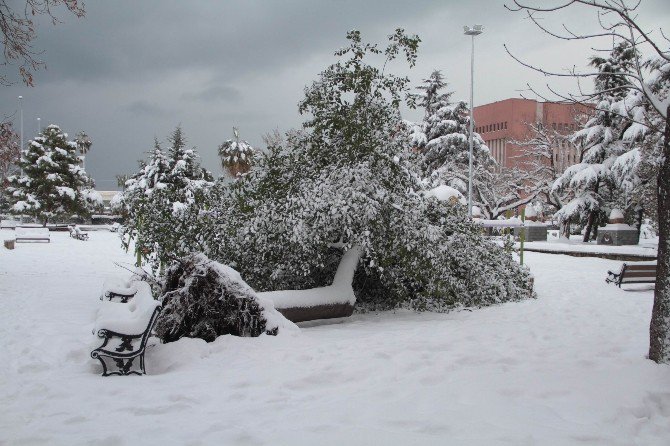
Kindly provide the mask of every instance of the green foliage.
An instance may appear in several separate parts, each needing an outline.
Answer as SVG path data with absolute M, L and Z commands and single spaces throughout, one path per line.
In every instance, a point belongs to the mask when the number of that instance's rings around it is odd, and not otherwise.
M 186 149 L 186 143 L 181 130 L 178 126 L 169 138 L 170 145 L 167 156 L 157 140 L 148 161 L 140 164 L 140 170 L 127 182 L 122 202 L 126 217 L 122 232 L 126 249 L 133 240 L 139 257 L 146 259 L 155 271 L 174 258 L 183 256 L 191 252 L 203 250 L 193 229 L 193 221 L 197 220 L 206 196 L 212 184 L 212 175 L 200 166 L 196 149 Z
M 57 125 L 49 125 L 39 136 L 28 142 L 28 148 L 23 151 L 19 165 L 23 175 L 11 177 L 9 189 L 13 205 L 12 211 L 18 214 L 28 214 L 38 219 L 44 224 L 55 219 L 71 217 L 74 213 L 82 217 L 88 216 L 93 208 L 102 204 L 101 197 L 93 189 L 93 181 L 85 172 L 76 153 L 76 143 L 67 139 L 67 135 Z
M 355 280 L 359 302 L 379 308 L 405 306 L 417 309 L 444 310 L 460 306 L 475 306 L 520 299 L 532 295 L 529 274 L 499 247 L 484 240 L 475 226 L 467 220 L 463 208 L 424 198 L 416 167 L 395 156 L 405 150 L 399 106 L 402 101 L 413 106 L 414 97 L 409 94 L 407 78 L 393 76 L 369 62 L 369 57 L 382 56 L 384 68 L 402 52 L 410 67 L 415 63 L 418 38 L 406 36 L 400 29 L 389 38 L 389 44 L 383 51 L 375 45 L 363 43 L 359 32 L 348 33 L 350 45 L 335 54 L 349 57 L 328 67 L 306 91 L 299 110 L 310 115 L 303 131 L 290 133 L 283 139 L 276 137 L 269 142 L 268 150 L 249 173 L 229 186 L 220 182 L 209 196 L 208 212 L 200 220 L 198 229 L 209 257 L 232 266 L 257 290 L 302 289 L 330 284 L 342 251 L 359 245 L 365 252 Z

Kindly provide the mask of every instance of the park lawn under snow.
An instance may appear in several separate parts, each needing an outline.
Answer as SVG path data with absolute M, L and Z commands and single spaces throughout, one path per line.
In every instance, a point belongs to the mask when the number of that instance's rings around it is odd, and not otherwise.
M 0 249 L 0 350 L 4 364 L 0 368 L 0 444 L 193 445 L 270 444 L 274 445 L 463 444 L 554 445 L 558 444 L 667 445 L 670 438 L 670 368 L 645 359 L 653 291 L 623 291 L 604 282 L 606 270 L 618 268 L 622 262 L 527 252 L 526 258 L 535 276 L 538 299 L 477 310 L 442 314 L 405 312 L 357 315 L 337 323 L 303 326 L 301 332 L 255 338 L 221 337 L 211 344 L 190 338 L 164 345 L 155 343 L 147 354 L 148 376 L 102 378 L 98 362 L 90 359 L 91 330 L 102 281 L 106 275 L 124 273 L 113 262 L 132 262 L 132 256 L 123 252 L 114 233 L 92 232 L 88 242 L 71 239 L 64 233 L 52 233 L 51 244 L 19 244 L 15 250 Z M 7 238 L 12 233 L 1 230 L 0 237 Z

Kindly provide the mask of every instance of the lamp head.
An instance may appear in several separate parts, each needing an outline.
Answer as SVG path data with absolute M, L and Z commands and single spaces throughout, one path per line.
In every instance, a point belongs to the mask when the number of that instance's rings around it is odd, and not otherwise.
M 468 26 L 464 26 L 464 34 L 467 35 L 471 35 L 473 36 L 478 35 L 482 33 L 484 28 L 483 25 L 473 25 L 472 27 Z

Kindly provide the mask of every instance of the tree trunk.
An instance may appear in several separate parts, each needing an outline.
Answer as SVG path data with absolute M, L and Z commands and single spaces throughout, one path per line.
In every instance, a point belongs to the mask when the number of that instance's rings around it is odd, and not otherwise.
M 600 213 L 596 213 L 592 227 L 591 240 L 597 240 L 597 235 L 600 224 Z
M 592 228 L 595 217 L 595 211 L 590 211 L 586 227 L 584 231 L 583 242 L 589 242 Z
M 641 233 L 641 226 L 643 221 L 644 209 L 643 205 L 641 203 L 637 203 L 636 207 L 635 208 L 635 227 L 637 231 L 638 236 L 638 240 L 639 240 Z
M 561 229 L 563 236 L 569 240 L 570 238 L 570 234 L 571 218 L 569 217 L 562 222 L 563 227 Z
M 592 229 L 596 219 L 597 215 L 597 210 L 590 210 L 589 216 L 587 221 L 587 225 L 584 232 L 583 242 L 589 242 Z M 597 181 L 594 190 L 594 194 L 597 195 L 599 190 L 599 181 Z
M 670 106 L 667 107 L 666 114 L 663 149 L 663 161 L 660 167 L 657 179 L 658 183 L 658 211 L 659 233 L 657 279 L 656 279 L 654 301 L 650 326 L 650 339 L 649 358 L 658 363 L 670 364 L 670 249 L 668 237 L 670 233 Z

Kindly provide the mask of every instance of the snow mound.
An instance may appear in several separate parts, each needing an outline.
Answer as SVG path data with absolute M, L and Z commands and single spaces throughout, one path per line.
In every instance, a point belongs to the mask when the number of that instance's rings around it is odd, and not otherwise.
M 426 192 L 426 197 L 434 197 L 440 201 L 446 201 L 452 204 L 457 203 L 464 205 L 468 204 L 465 198 L 457 189 L 446 185 L 440 185 Z

